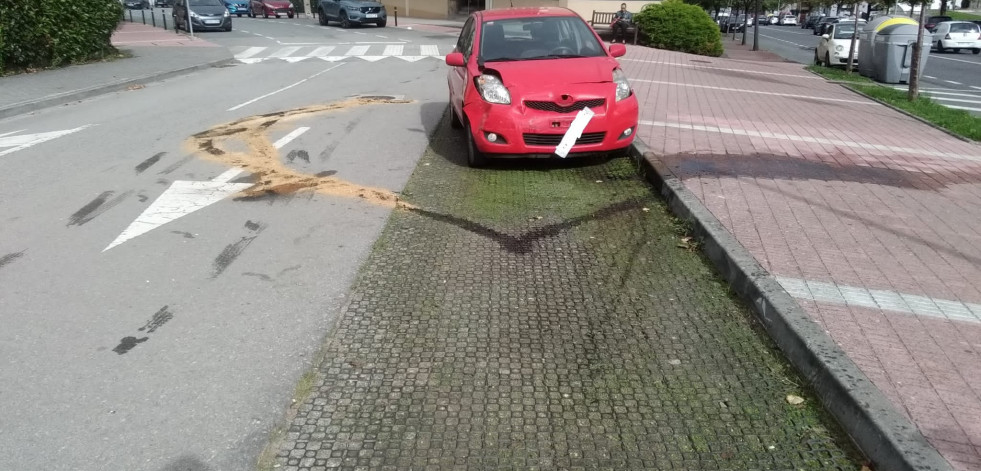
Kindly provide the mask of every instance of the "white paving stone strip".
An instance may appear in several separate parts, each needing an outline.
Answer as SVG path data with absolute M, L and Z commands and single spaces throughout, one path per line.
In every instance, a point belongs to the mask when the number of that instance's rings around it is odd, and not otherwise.
M 629 59 L 620 57 L 618 61 L 637 62 L 677 67 L 686 67 L 698 69 L 703 69 L 729 71 L 750 73 L 756 75 L 768 75 L 789 77 L 801 79 L 824 80 L 824 78 L 819 76 L 811 75 L 789 74 L 785 73 L 769 72 L 754 70 L 733 68 L 717 67 L 699 64 L 694 64 L 678 63 L 662 61 L 653 61 L 638 59 Z
M 856 100 L 805 95 L 771 92 L 747 90 L 738 88 L 731 88 L 692 84 L 684 83 L 660 81 L 643 79 L 631 78 L 630 81 L 634 82 L 649 83 L 663 85 L 687 87 L 725 91 L 754 94 L 786 97 L 811 99 L 813 100 L 839 102 L 866 105 L 871 105 L 882 106 L 876 102 L 868 100 Z
M 940 159 L 954 159 L 975 162 L 981 162 L 981 155 L 975 155 L 959 154 L 934 150 L 882 145 L 817 137 L 782 134 L 731 128 L 726 128 L 685 123 L 673 123 L 656 121 L 640 120 L 639 124 L 648 126 L 674 128 L 678 129 L 754 137 L 787 140 L 791 141 L 832 145 L 878 151 L 886 153 L 900 153 L 921 156 L 928 156 Z
M 861 287 L 841 285 L 833 283 L 775 276 L 776 280 L 795 298 L 813 301 L 906 313 L 915 315 L 981 324 L 981 304 L 966 303 L 886 290 L 871 290 Z

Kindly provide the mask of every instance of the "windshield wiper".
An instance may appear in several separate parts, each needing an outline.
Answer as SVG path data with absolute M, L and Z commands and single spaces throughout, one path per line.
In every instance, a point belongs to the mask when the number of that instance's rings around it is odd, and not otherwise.
M 499 57 L 497 58 L 485 58 L 481 60 L 484 62 L 500 62 L 517 61 L 526 60 L 521 58 L 503 57 Z

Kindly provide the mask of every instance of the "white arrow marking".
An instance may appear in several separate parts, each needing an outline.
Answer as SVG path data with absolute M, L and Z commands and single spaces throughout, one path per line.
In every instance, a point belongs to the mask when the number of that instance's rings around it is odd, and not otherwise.
M 232 179 L 245 171 L 239 168 L 233 168 L 208 181 L 176 181 L 166 190 L 111 243 L 102 251 L 104 252 L 129 240 L 198 210 L 206 207 L 254 185 L 253 183 L 231 183 Z M 273 143 L 278 150 L 310 129 L 309 127 L 300 127 Z
M 93 125 L 86 125 L 73 129 L 31 134 L 6 136 L 21 131 L 17 131 L 0 135 L 0 148 L 10 147 L 12 148 L 0 151 L 0 156 L 2 156 L 31 147 L 38 144 L 80 131 Z

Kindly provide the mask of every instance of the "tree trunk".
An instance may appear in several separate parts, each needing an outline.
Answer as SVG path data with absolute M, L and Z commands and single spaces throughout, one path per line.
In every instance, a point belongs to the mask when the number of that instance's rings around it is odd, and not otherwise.
M 946 15 L 947 11 L 947 7 L 948 1 L 946 0 L 941 0 L 940 9 L 940 15 Z

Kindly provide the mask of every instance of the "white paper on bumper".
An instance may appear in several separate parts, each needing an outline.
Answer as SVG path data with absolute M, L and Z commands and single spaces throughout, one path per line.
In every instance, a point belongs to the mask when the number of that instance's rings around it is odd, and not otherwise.
M 575 143 L 581 136 L 584 129 L 595 114 L 590 108 L 584 108 L 579 112 L 560 142 L 555 151 L 558 156 L 565 158 L 568 154 Z

